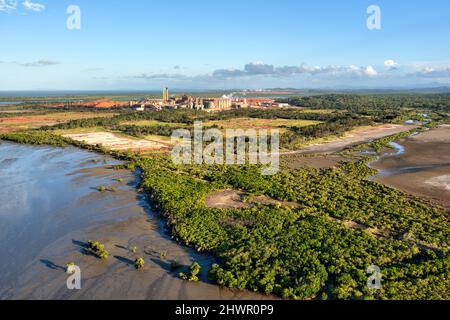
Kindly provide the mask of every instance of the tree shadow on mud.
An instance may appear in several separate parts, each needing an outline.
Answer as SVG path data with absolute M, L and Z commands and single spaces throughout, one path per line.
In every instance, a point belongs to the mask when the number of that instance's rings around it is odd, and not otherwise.
M 161 256 L 161 253 L 154 250 L 146 246 L 144 249 L 144 253 L 149 256 L 150 256 L 150 261 L 151 261 L 160 267 L 169 274 L 173 276 L 178 277 L 178 273 L 181 269 L 185 269 L 188 267 L 179 263 L 178 261 L 174 260 L 163 259 Z
M 114 256 L 114 258 L 123 263 L 127 264 L 129 266 L 134 266 L 134 261 L 130 259 L 120 256 Z
M 170 275 L 176 278 L 179 278 L 179 272 L 182 271 L 186 271 L 188 268 L 188 266 L 183 265 L 179 263 L 175 260 L 165 260 L 158 258 L 155 257 L 150 259 L 151 261 L 160 267 Z
M 46 266 L 48 268 L 54 270 L 61 270 L 65 272 L 66 270 L 67 269 L 63 267 L 59 265 L 58 265 L 53 262 L 46 259 L 41 259 L 40 262 Z
M 92 253 L 89 249 L 89 244 L 86 242 L 81 241 L 77 240 L 72 240 L 72 243 L 76 246 L 78 247 L 80 253 L 86 256 L 92 256 L 97 257 L 96 255 Z
M 82 254 L 86 254 L 90 252 L 86 250 L 89 248 L 88 243 L 77 240 L 72 240 L 72 242 L 75 246 L 79 247 L 78 248 Z
M 114 246 L 120 249 L 127 250 L 125 251 L 129 251 L 131 250 L 127 247 L 120 245 L 117 244 Z

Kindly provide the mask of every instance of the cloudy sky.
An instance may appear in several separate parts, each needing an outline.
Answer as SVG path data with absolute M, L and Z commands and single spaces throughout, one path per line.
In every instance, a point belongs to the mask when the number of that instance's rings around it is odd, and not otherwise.
M 384 1 L 348 0 L 344 1 L 326 0 L 309 1 L 293 0 L 250 0 L 242 1 L 166 0 L 162 1 L 144 0 L 112 1 L 102 0 L 0 0 L 0 20 L 1 42 L 0 59 L 0 90 L 146 90 L 153 90 L 166 86 L 182 89 L 272 88 L 277 87 L 316 88 L 363 88 L 420 87 L 450 85 L 450 2 L 446 0 L 388 0 Z M 367 25 L 367 8 L 374 4 L 381 8 L 381 30 L 368 30 Z M 81 30 L 67 29 L 68 5 L 78 5 L 81 13 Z

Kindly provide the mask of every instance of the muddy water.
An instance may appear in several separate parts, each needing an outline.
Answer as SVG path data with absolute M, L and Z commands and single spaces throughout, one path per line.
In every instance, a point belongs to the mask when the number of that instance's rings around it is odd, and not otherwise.
M 49 147 L 39 147 L 0 143 L 0 299 L 263 299 L 268 297 L 249 292 L 240 292 L 221 288 L 207 282 L 205 271 L 200 283 L 191 283 L 180 280 L 177 275 L 184 267 L 174 272 L 170 267 L 171 261 L 187 266 L 195 260 L 203 266 L 204 271 L 214 262 L 210 256 L 197 254 L 194 250 L 181 246 L 171 239 L 161 219 L 152 212 L 144 195 L 137 193 L 137 175 L 123 170 L 114 170 L 111 166 L 119 162 L 101 155 L 73 148 L 62 149 Z M 68 262 L 73 262 L 81 268 L 82 290 L 68 290 L 66 284 L 67 276 L 63 269 Z M 89 239 L 101 241 L 109 252 L 109 258 L 104 262 L 84 253 L 83 247 Z M 145 269 L 139 272 L 134 269 L 133 262 L 136 257 L 144 257 L 146 264 Z M 101 185 L 114 187 L 115 191 L 98 192 L 97 187 Z M 137 247 L 137 253 L 130 252 L 132 245 Z
M 374 179 L 379 182 L 401 190 L 407 193 L 427 198 L 442 205 L 450 212 L 450 125 L 444 125 L 435 129 L 408 137 L 391 144 L 395 151 L 390 150 L 383 156 L 376 161 L 371 163 L 371 167 L 379 170 L 379 174 Z

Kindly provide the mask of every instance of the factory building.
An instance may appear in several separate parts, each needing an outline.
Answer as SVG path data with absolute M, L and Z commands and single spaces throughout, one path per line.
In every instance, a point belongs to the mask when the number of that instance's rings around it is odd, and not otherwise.
M 169 101 L 169 90 L 167 87 L 163 89 L 163 101 Z

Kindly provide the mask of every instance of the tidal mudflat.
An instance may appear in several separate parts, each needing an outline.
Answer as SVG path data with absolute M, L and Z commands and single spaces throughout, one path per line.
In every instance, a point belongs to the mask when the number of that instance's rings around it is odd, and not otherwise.
M 407 193 L 425 197 L 443 205 L 450 212 L 450 125 L 442 125 L 442 126 L 420 134 L 401 139 L 396 143 L 404 149 L 401 152 L 389 153 L 372 164 L 374 168 L 380 170 L 379 175 L 374 179 L 379 182 L 401 190 Z
M 343 137 L 331 140 L 327 142 L 306 146 L 300 150 L 283 152 L 282 155 L 299 154 L 330 154 L 342 151 L 347 148 L 395 134 L 411 130 L 416 126 L 407 125 L 385 124 L 383 125 L 356 128 L 346 133 Z
M 112 166 L 119 163 L 108 157 L 70 147 L 64 149 L 42 146 L 29 146 L 0 142 L 0 299 L 257 299 L 272 298 L 250 292 L 240 292 L 221 288 L 207 282 L 206 273 L 213 261 L 210 256 L 197 254 L 194 250 L 180 245 L 173 241 L 165 228 L 163 220 L 151 210 L 145 195 L 138 193 L 138 176 L 126 170 L 117 170 Z M 65 267 L 68 262 L 73 262 L 81 268 L 82 290 L 67 290 Z M 197 283 L 186 282 L 178 278 L 178 273 L 189 266 L 194 260 L 203 266 L 201 281 Z M 103 261 L 84 253 L 83 248 L 88 240 L 101 241 L 109 252 L 109 258 Z M 136 257 L 144 257 L 146 263 L 144 271 L 136 271 L 133 264 Z M 99 192 L 98 187 L 102 185 L 114 191 Z M 174 271 L 171 265 L 175 262 L 183 267 Z M 130 250 L 134 245 L 137 249 L 135 254 Z

